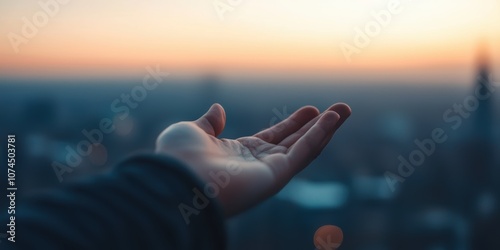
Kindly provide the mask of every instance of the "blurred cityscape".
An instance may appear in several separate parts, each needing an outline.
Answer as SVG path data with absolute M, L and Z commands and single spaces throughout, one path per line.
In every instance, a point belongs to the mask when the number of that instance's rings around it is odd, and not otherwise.
M 212 72 L 188 79 L 178 79 L 173 75 L 146 96 L 123 120 L 112 106 L 115 100 L 142 81 L 129 79 L 67 80 L 0 79 L 0 99 L 3 107 L 0 111 L 2 137 L 11 132 L 17 136 L 19 190 L 22 196 L 61 184 L 53 167 L 55 162 L 65 163 L 69 147 L 74 149 L 85 137 L 83 130 L 97 129 L 102 118 L 109 118 L 117 128 L 114 132 L 104 135 L 102 144 L 94 146 L 91 154 L 81 160 L 73 172 L 62 175 L 62 181 L 66 182 L 85 174 L 102 172 L 132 153 L 152 151 L 156 136 L 168 125 L 178 121 L 196 119 L 215 101 L 225 106 L 228 121 L 222 137 L 234 138 L 249 135 L 278 122 L 303 105 L 314 105 L 323 110 L 335 102 L 346 102 L 353 108 L 353 115 L 317 160 L 293 180 L 279 194 L 248 212 L 231 219 L 228 224 L 230 250 L 313 249 L 312 239 L 316 228 L 326 224 L 336 224 L 344 230 L 344 242 L 341 249 L 420 249 L 500 249 L 499 224 L 500 163 L 499 158 L 500 141 L 499 90 L 481 100 L 472 96 L 486 96 L 488 89 L 495 88 L 489 73 L 488 59 L 484 57 L 477 63 L 477 78 L 467 79 L 469 85 L 448 83 L 422 84 L 416 80 L 403 84 L 381 84 L 337 82 L 333 79 L 309 80 L 305 82 L 299 79 L 283 82 L 279 80 L 228 80 Z M 434 129 L 441 129 L 447 138 L 445 142 L 435 144 L 435 149 L 427 153 L 414 142 L 432 138 Z M 403 177 L 399 168 L 402 163 L 400 155 L 416 166 Z M 424 152 L 423 159 L 415 159 L 415 151 Z M 467 107 L 462 115 L 456 105 Z

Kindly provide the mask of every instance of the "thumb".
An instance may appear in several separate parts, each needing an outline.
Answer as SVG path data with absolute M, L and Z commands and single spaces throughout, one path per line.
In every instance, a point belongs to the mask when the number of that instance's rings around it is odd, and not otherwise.
M 194 123 L 208 134 L 214 136 L 218 136 L 223 130 L 225 126 L 226 119 L 226 115 L 224 109 L 221 105 L 216 103 L 212 105 L 208 111 L 202 116 L 194 122 Z

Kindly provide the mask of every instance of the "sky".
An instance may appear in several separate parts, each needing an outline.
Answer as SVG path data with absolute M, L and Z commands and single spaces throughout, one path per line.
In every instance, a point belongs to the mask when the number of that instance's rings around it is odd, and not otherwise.
M 149 65 L 160 65 L 173 71 L 193 72 L 212 70 L 218 71 L 295 72 L 340 72 L 370 75 L 374 72 L 444 72 L 448 74 L 465 73 L 474 65 L 479 44 L 487 44 L 496 68 L 500 63 L 500 0 L 494 0 L 273 0 L 106 0 L 26 0 L 26 1 L 0 1 L 0 76 L 56 75 L 110 75 L 138 71 Z

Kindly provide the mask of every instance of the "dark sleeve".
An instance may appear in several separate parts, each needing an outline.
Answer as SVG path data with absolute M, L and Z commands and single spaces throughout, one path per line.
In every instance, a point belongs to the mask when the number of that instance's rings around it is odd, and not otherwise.
M 214 249 L 221 250 L 225 249 L 225 238 L 224 217 L 217 201 L 206 197 L 202 193 L 204 184 L 178 161 L 172 158 L 153 155 L 133 157 L 120 164 L 109 173 L 91 178 L 30 199 L 19 208 L 16 219 L 18 224 L 16 235 L 16 243 L 6 242 L 10 247 L 14 246 L 18 249 L 176 249 L 185 250 Z

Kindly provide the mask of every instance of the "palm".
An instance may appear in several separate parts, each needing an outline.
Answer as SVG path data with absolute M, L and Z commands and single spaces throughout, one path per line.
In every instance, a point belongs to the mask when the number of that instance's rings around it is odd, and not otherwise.
M 319 111 L 312 107 L 305 107 L 297 111 L 288 118 L 276 125 L 251 136 L 238 138 L 234 140 L 217 138 L 224 128 L 225 122 L 225 114 L 221 106 L 215 105 L 201 118 L 192 122 L 183 122 L 175 124 L 166 129 L 158 138 L 158 150 L 175 156 L 186 162 L 189 167 L 206 182 L 213 182 L 215 173 L 221 174 L 221 171 L 227 171 L 227 165 L 239 168 L 238 174 L 226 175 L 230 177 L 227 187 L 224 187 L 218 197 L 222 204 L 232 204 L 225 212 L 229 215 L 235 214 L 249 207 L 279 191 L 291 178 L 310 163 L 321 151 L 333 135 L 335 131 L 350 114 L 350 109 L 345 104 L 338 104 L 331 107 L 323 116 L 319 116 Z
M 268 164 L 266 160 L 272 155 L 277 154 L 285 154 L 287 150 L 286 147 L 274 144 L 264 141 L 257 137 L 254 136 L 250 137 L 245 137 L 239 138 L 235 140 L 223 140 L 223 144 L 227 145 L 225 146 L 234 145 L 236 152 L 240 156 L 242 161 L 247 161 L 252 162 L 259 161 L 265 164 Z

